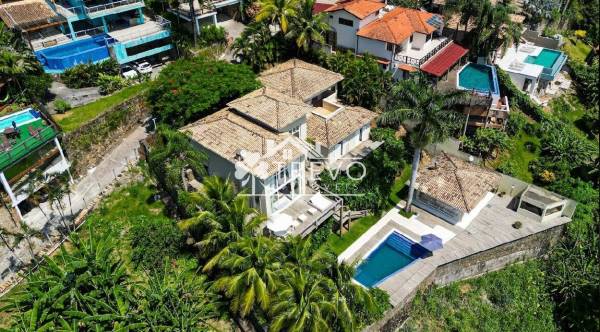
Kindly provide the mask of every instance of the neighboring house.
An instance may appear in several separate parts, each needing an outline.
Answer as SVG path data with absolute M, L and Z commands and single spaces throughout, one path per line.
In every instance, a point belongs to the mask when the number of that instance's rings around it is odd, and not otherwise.
M 238 189 L 246 189 L 252 206 L 269 216 L 268 228 L 277 235 L 285 235 L 288 231 L 304 236 L 334 214 L 342 221 L 342 200 L 337 196 L 318 192 L 310 186 L 307 171 L 315 159 L 324 164 L 349 155 L 355 158 L 363 157 L 368 143 L 370 123 L 376 114 L 362 108 L 340 106 L 335 100 L 335 85 L 344 77 L 320 67 L 294 59 L 276 66 L 265 72 L 260 78 L 265 86 L 227 104 L 226 108 L 180 129 L 189 134 L 198 149 L 208 154 L 206 165 L 208 174 L 232 179 Z M 336 150 L 336 144 L 341 144 L 345 150 Z M 314 106 L 304 101 L 313 102 L 322 106 Z M 350 153 L 358 151 L 362 152 L 356 155 Z M 312 141 L 310 135 L 316 135 Z
M 403 79 L 411 72 L 421 70 L 429 74 L 439 77 L 445 74 L 467 53 L 466 49 L 454 43 L 448 38 L 442 36 L 444 22 L 442 16 L 421 10 L 393 6 L 374 0 L 354 0 L 340 2 L 326 9 L 329 14 L 329 21 L 332 31 L 328 40 L 336 49 L 349 49 L 358 55 L 370 54 L 376 57 L 384 69 L 390 71 L 396 79 Z
M 542 189 L 516 179 L 485 168 L 443 152 L 434 157 L 427 165 L 422 164 L 419 170 L 414 197 L 414 205 L 452 224 L 465 227 L 497 196 L 519 197 L 516 201 L 505 207 L 522 215 L 526 218 L 543 222 L 557 218 L 571 218 L 575 208 L 575 202 L 559 195 Z
M 65 157 L 58 139 L 59 132 L 58 128 L 51 120 L 42 113 L 33 109 L 30 108 L 0 117 L 0 200 L 4 209 L 0 209 L 0 220 L 6 212 L 20 219 L 34 206 L 28 202 L 31 192 L 35 192 L 43 188 L 43 183 L 37 183 L 38 187 L 30 190 L 28 178 L 37 170 L 41 171 L 46 181 L 51 181 L 55 174 L 68 171 L 70 164 Z
M 567 56 L 561 51 L 541 47 L 529 44 L 523 44 L 516 47 L 514 46 L 508 49 L 504 55 L 497 61 L 497 65 L 503 70 L 507 72 L 515 86 L 531 96 L 535 100 L 545 94 L 547 89 L 555 79 L 567 60 Z
M 154 21 L 144 15 L 144 0 L 99 1 L 93 3 L 80 0 L 63 0 L 55 2 L 46 2 L 42 0 L 22 0 L 16 2 L 0 5 L 0 17 L 8 27 L 17 31 L 25 37 L 46 72 L 51 73 L 60 73 L 76 64 L 101 61 L 113 57 L 120 65 L 150 57 L 166 55 L 172 50 L 170 22 L 158 15 Z
M 218 15 L 223 15 L 230 17 L 241 18 L 243 14 L 243 9 L 242 7 L 243 1 L 239 0 L 219 0 L 203 1 L 193 0 L 193 15 L 192 12 L 192 8 L 190 5 L 190 1 L 180 1 L 178 7 L 168 9 L 168 11 L 176 15 L 180 18 L 188 22 L 192 22 L 192 17 L 196 22 L 195 26 L 198 34 L 202 26 L 213 24 L 216 25 L 218 21 Z

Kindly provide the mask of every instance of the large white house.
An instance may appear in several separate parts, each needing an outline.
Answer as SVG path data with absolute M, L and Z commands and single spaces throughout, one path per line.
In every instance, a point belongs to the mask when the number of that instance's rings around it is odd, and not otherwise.
M 438 77 L 446 73 L 466 54 L 467 50 L 455 44 L 449 39 L 442 36 L 444 21 L 441 15 L 430 13 L 422 10 L 391 6 L 377 0 L 352 0 L 339 2 L 324 10 L 329 16 L 329 21 L 332 31 L 328 39 L 332 46 L 338 49 L 348 49 L 359 55 L 370 54 L 377 58 L 383 68 L 392 72 L 395 78 L 402 79 L 409 73 L 419 70 Z
M 543 96 L 546 90 L 567 61 L 567 56 L 561 51 L 545 48 L 529 44 L 523 44 L 516 47 L 514 46 L 508 49 L 497 64 L 501 69 L 507 72 L 515 86 L 533 97 Z
M 370 124 L 377 114 L 363 108 L 342 106 L 336 99 L 336 84 L 343 79 L 341 75 L 302 61 L 294 59 L 278 65 L 262 74 L 260 79 L 264 86 L 227 104 L 225 108 L 179 130 L 188 133 L 197 147 L 208 155 L 206 167 L 209 174 L 232 179 L 239 189 L 244 188 L 249 195 L 251 205 L 270 217 L 272 231 L 277 234 L 286 233 L 290 225 L 296 234 L 306 235 L 334 213 L 341 213 L 341 200 L 337 197 L 316 192 L 307 185 L 307 164 L 316 160 L 321 164 L 329 165 L 349 156 L 353 158 L 365 156 L 364 149 L 377 147 L 369 140 Z

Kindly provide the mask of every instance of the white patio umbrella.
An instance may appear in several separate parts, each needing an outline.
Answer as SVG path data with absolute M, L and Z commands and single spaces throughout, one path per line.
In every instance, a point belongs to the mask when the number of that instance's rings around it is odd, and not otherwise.
M 267 224 L 267 228 L 273 232 L 277 236 L 285 236 L 288 230 L 293 224 L 293 219 L 290 215 L 283 213 L 278 213 L 273 215 L 268 219 Z

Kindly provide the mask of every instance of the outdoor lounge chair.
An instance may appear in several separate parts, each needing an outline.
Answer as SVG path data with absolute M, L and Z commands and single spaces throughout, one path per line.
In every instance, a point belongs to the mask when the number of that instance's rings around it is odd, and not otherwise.
M 40 130 L 33 127 L 32 126 L 28 126 L 27 128 L 29 133 L 32 137 L 39 138 L 40 138 Z

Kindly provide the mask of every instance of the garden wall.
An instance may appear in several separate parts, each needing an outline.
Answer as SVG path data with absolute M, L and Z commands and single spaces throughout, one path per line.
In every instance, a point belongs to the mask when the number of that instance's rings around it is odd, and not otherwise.
M 438 266 L 408 298 L 405 303 L 390 309 L 381 320 L 368 327 L 365 331 L 396 331 L 409 316 L 412 298 L 419 290 L 434 284 L 443 286 L 452 282 L 475 277 L 500 269 L 510 264 L 528 259 L 541 257 L 560 240 L 564 225 L 559 225 L 554 227 L 484 251 Z
M 68 158 L 72 164 L 71 171 L 74 175 L 78 175 L 85 174 L 89 168 L 96 166 L 108 152 L 116 145 L 150 113 L 144 102 L 144 95 L 140 94 L 109 109 L 84 125 L 74 131 L 64 134 L 62 139 L 62 143 Z

